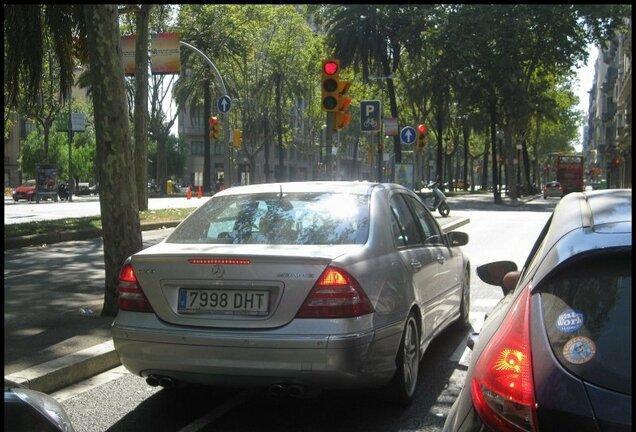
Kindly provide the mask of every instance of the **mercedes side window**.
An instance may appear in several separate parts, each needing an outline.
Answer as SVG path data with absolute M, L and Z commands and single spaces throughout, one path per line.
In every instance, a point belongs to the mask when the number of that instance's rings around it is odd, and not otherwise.
M 399 194 L 395 194 L 390 200 L 390 204 L 391 208 L 401 232 L 404 245 L 409 246 L 417 245 L 422 243 L 422 239 L 415 220 L 405 201 L 401 198 Z M 396 245 L 400 246 L 399 241 Z
M 433 217 L 423 206 L 423 205 L 411 196 L 407 196 L 405 197 L 415 214 L 424 235 L 424 245 L 434 245 L 439 246 L 444 244 L 443 236 L 441 234 Z

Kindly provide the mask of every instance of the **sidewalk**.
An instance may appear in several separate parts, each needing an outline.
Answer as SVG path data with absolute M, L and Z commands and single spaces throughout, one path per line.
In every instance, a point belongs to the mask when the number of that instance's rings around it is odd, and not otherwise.
M 46 327 L 34 335 L 33 322 L 40 318 L 42 308 L 55 308 L 55 303 L 64 300 L 63 292 L 58 297 L 42 298 L 37 307 L 20 308 L 20 312 L 8 310 L 5 292 L 5 378 L 46 393 L 50 393 L 108 370 L 121 365 L 115 352 L 110 333 L 112 317 L 86 316 L 83 312 L 52 319 L 45 326 L 40 323 L 40 327 Z M 435 217 L 445 231 L 451 231 L 470 222 L 469 217 L 453 215 L 453 203 L 476 203 L 487 206 L 492 203 L 492 195 L 471 195 L 450 198 L 451 212 L 449 217 L 443 218 L 436 212 Z M 81 232 L 65 233 L 56 233 L 47 237 L 32 236 L 28 239 L 16 239 L 13 243 L 16 248 L 54 242 L 95 238 L 102 234 L 95 230 L 85 230 Z M 23 336 L 24 341 L 7 346 L 7 318 L 12 320 L 14 332 Z M 22 369 L 7 371 L 6 356 L 9 350 L 13 358 L 22 359 L 25 365 L 30 365 Z M 67 280 L 63 291 L 82 292 L 84 287 L 73 284 L 72 277 Z M 142 230 L 152 230 L 164 227 L 176 226 L 177 222 L 158 224 L 143 224 Z M 503 206 L 516 206 L 536 198 L 532 196 L 513 202 L 509 198 L 504 198 Z M 20 287 L 21 291 L 36 290 L 36 285 L 28 287 Z M 32 336 L 38 337 L 38 344 L 31 343 Z M 37 362 L 37 358 L 49 358 L 43 363 Z M 5 249 L 9 248 L 5 239 Z M 96 307 L 101 309 L 101 303 Z

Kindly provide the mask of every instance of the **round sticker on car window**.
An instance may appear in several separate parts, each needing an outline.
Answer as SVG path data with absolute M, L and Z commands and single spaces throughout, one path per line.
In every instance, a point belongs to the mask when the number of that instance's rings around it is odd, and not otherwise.
M 575 331 L 579 329 L 583 326 L 584 322 L 584 315 L 581 311 L 570 309 L 565 311 L 558 316 L 556 325 L 559 331 L 566 333 L 570 333 Z
M 563 355 L 568 362 L 575 364 L 582 364 L 591 360 L 594 356 L 596 352 L 596 347 L 594 342 L 589 338 L 582 336 L 578 336 L 570 339 L 565 345 L 563 349 Z

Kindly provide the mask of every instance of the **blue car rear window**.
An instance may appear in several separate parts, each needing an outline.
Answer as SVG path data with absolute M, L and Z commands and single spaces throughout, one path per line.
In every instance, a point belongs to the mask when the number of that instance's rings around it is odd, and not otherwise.
M 597 254 L 576 262 L 554 276 L 540 289 L 543 318 L 552 350 L 559 361 L 567 370 L 590 383 L 619 392 L 631 395 L 631 383 L 632 353 L 631 340 L 632 320 L 631 315 L 632 299 L 631 252 L 621 253 Z

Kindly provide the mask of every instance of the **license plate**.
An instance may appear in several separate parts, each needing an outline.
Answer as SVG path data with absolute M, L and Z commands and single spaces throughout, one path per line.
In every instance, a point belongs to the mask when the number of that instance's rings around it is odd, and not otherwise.
M 269 291 L 263 290 L 192 289 L 180 289 L 179 293 L 178 312 L 195 314 L 204 313 L 237 314 L 235 315 L 267 315 L 269 302 Z

